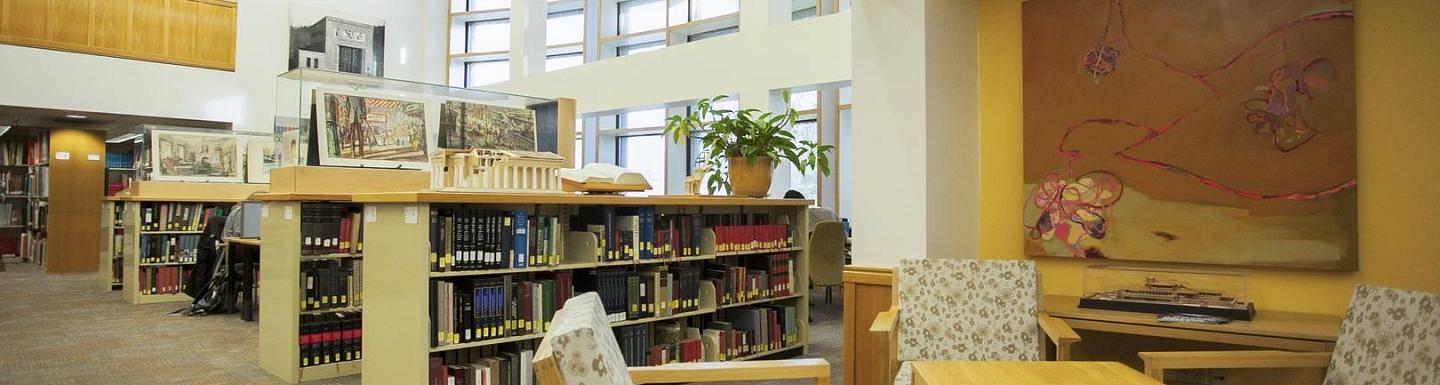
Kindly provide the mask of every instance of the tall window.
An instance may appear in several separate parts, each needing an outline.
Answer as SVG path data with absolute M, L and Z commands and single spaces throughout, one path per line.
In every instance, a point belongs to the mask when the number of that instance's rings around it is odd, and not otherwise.
M 452 12 L 482 11 L 486 10 L 501 9 L 510 7 L 511 0 L 452 0 Z
M 690 0 L 691 6 L 691 20 L 699 20 L 739 12 L 739 0 Z
M 621 35 L 654 30 L 666 27 L 666 5 L 665 0 L 628 0 L 618 3 L 618 14 L 619 20 L 617 33 Z
M 800 115 L 799 120 L 793 123 L 789 129 L 798 141 L 803 140 L 818 142 L 819 138 L 817 127 L 818 115 L 818 91 L 807 91 L 805 92 L 796 92 L 791 94 L 790 107 L 796 110 Z M 791 189 L 801 192 L 808 198 L 814 199 L 818 197 L 818 191 L 819 171 L 811 170 L 806 174 L 802 174 L 797 167 L 789 166 Z
M 363 64 L 364 50 L 362 49 L 345 46 L 339 46 L 339 51 L 338 70 L 341 72 L 359 74 L 364 72 Z
M 466 24 L 466 52 L 472 53 L 479 52 L 509 51 L 511 26 L 509 18 L 475 21 Z
M 549 46 L 582 43 L 584 39 L 584 14 L 583 9 L 575 9 L 573 10 L 551 13 L 547 16 L 546 29 L 546 44 Z
M 664 137 L 658 134 L 627 136 L 619 138 L 617 156 L 620 166 L 639 172 L 645 176 L 652 188 L 646 191 L 646 195 L 660 195 L 665 193 L 666 180 L 665 175 L 665 160 Z
M 616 56 L 626 56 L 646 52 L 654 51 L 665 47 L 665 43 L 663 40 L 653 42 L 636 44 L 616 47 Z
M 477 61 L 469 62 L 465 64 L 465 72 L 464 87 L 472 87 L 501 82 L 509 80 L 509 59 L 501 59 L 499 60 Z
M 583 54 L 580 52 L 572 52 L 574 53 L 555 54 L 546 56 L 545 69 L 547 72 L 576 66 L 583 64 Z

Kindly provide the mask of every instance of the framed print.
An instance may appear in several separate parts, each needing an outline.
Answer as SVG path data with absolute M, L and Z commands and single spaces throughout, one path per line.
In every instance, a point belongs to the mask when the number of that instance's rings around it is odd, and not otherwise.
M 239 148 L 239 140 L 234 134 L 226 134 L 155 130 L 151 132 L 151 179 L 159 181 L 184 181 L 227 182 L 238 183 L 243 182 L 240 169 L 241 160 Z
M 427 136 L 428 109 L 425 101 L 389 94 L 316 88 L 314 98 L 316 110 L 320 165 L 429 169 L 428 154 L 432 148 Z
M 536 151 L 537 136 L 535 111 L 529 109 L 495 105 L 455 99 L 443 99 L 439 101 L 438 147 L 450 149 L 482 149 Z
M 272 140 L 248 140 L 246 146 L 246 181 L 249 183 L 270 183 L 269 173 L 278 163 L 278 155 L 275 149 L 275 142 Z

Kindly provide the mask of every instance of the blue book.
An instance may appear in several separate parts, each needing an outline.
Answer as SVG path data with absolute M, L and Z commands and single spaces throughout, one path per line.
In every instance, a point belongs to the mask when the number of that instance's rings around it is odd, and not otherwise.
M 524 268 L 528 267 L 529 260 L 528 253 L 528 238 L 527 240 L 528 220 L 527 213 L 523 210 L 516 210 L 514 213 L 513 223 L 514 233 L 514 243 L 513 245 L 514 255 L 512 267 L 517 268 Z

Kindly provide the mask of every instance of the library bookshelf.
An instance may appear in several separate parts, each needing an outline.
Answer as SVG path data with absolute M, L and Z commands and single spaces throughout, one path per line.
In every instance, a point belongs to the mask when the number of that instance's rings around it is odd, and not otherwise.
M 102 205 L 100 233 L 101 249 L 99 254 L 100 286 L 103 291 L 110 291 L 123 289 L 123 282 L 124 262 L 122 254 L 125 236 L 124 223 L 124 216 L 125 202 L 108 196 Z
M 363 353 L 368 364 L 362 367 L 362 384 L 424 384 L 431 375 L 431 358 L 446 359 L 467 350 L 478 356 L 542 339 L 544 332 L 515 333 L 470 342 L 439 344 L 432 326 L 431 292 L 434 282 L 452 279 L 506 277 L 519 281 L 543 273 L 572 272 L 574 279 L 596 269 L 642 271 L 679 264 L 702 264 L 719 259 L 760 258 L 778 253 L 789 255 L 790 292 L 785 294 L 721 301 L 714 284 L 700 279 L 698 305 L 692 310 L 614 320 L 612 328 L 678 323 L 687 328 L 732 310 L 765 306 L 793 310 L 794 339 L 742 355 L 730 355 L 727 360 L 749 360 L 789 354 L 803 354 L 808 347 L 808 251 L 799 245 L 806 245 L 807 200 L 758 199 L 685 196 L 629 197 L 613 195 L 464 193 L 441 192 L 354 194 L 351 201 L 364 204 L 366 277 Z M 658 215 L 758 214 L 779 224 L 789 224 L 788 243 L 778 247 L 750 248 L 744 251 L 718 251 L 716 233 L 706 226 L 699 237 L 698 254 L 679 257 L 604 261 L 597 249 L 598 237 L 578 224 L 563 222 L 557 248 L 560 254 L 546 266 L 489 270 L 435 271 L 432 259 L 431 209 L 469 208 L 501 211 L 514 210 L 579 218 L 579 211 L 586 207 L 650 207 Z M 572 287 L 575 295 L 584 290 L 577 284 Z
M 234 204 L 246 199 L 252 194 L 265 191 L 266 184 L 172 182 L 141 181 L 107 199 L 102 207 L 102 228 L 106 235 L 102 240 L 111 250 L 102 253 L 101 269 L 110 273 L 100 275 L 105 285 L 111 285 L 113 263 L 110 258 L 117 249 L 121 258 L 121 293 L 124 300 L 133 304 L 141 304 L 192 301 L 179 287 L 185 280 L 185 273 L 193 274 L 194 261 L 148 261 L 144 259 L 156 255 L 142 255 L 142 239 L 149 237 L 148 243 L 162 238 L 166 239 L 192 236 L 196 239 L 203 232 L 201 228 L 173 229 L 145 228 L 143 224 L 160 222 L 158 207 L 168 205 L 172 207 L 199 204 L 203 207 L 218 207 L 228 211 Z M 142 273 L 149 274 L 152 269 L 179 272 L 165 282 L 172 287 L 164 293 L 153 292 L 142 286 Z M 156 208 L 149 219 L 145 219 L 147 207 Z M 203 210 L 191 215 L 203 215 Z M 118 243 L 114 235 L 120 235 Z M 120 213 L 116 216 L 117 205 Z M 117 216 L 120 224 L 116 226 Z
M 259 293 L 260 364 L 262 369 L 284 381 L 293 383 L 360 374 L 363 356 L 352 356 L 348 360 L 302 365 L 302 317 L 342 312 L 357 315 L 364 313 L 364 305 L 317 310 L 306 310 L 304 302 L 306 292 L 301 282 L 305 262 L 319 261 L 363 261 L 363 254 L 347 253 L 316 254 L 303 251 L 302 227 L 307 205 L 327 205 L 359 208 L 360 204 L 348 204 L 353 193 L 360 192 L 409 191 L 426 188 L 429 183 L 428 171 L 305 166 L 288 166 L 272 169 L 270 191 L 252 197 L 261 203 L 261 259 Z

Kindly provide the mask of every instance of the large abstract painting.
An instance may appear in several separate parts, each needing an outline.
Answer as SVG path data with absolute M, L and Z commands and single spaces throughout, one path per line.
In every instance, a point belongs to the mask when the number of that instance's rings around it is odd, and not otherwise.
M 427 123 L 426 103 L 422 100 L 412 100 L 401 96 L 363 92 L 316 89 L 315 96 L 319 125 L 318 134 L 320 165 L 331 165 L 375 167 L 400 167 L 420 169 L 428 168 Z
M 234 134 L 227 134 L 155 130 L 151 132 L 150 144 L 151 168 L 151 179 L 159 181 L 242 182 L 239 140 Z
M 1357 267 L 1357 216 L 1354 15 L 1352 1 L 1328 0 L 1259 1 L 1241 0 L 1029 0 L 1023 6 L 1025 249 L 1028 255 L 1344 270 Z
M 440 116 L 438 138 L 438 146 L 444 148 L 536 151 L 536 122 L 535 111 L 527 109 L 453 100 L 446 100 L 440 104 Z

